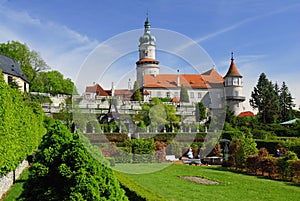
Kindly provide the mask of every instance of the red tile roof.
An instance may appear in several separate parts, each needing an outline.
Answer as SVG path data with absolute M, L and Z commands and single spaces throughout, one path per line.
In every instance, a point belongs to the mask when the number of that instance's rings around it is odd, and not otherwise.
M 216 68 L 212 68 L 212 69 L 208 71 L 201 74 L 204 80 L 210 83 L 222 83 L 224 82 L 224 78 L 214 69 Z
M 234 62 L 234 60 L 232 57 L 231 62 L 231 63 L 228 71 L 225 76 L 226 77 L 242 77 L 239 73 L 236 66 Z
M 250 116 L 250 117 L 254 116 L 254 113 L 250 111 L 246 111 L 244 112 L 240 112 L 242 113 L 238 114 L 238 117 Z
M 109 96 L 109 94 L 98 84 L 93 85 L 95 86 L 86 86 L 86 88 L 85 92 L 95 93 L 99 96 Z
M 115 89 L 114 96 L 122 97 L 122 100 L 130 100 L 132 95 L 132 90 L 124 89 Z M 109 95 L 110 97 L 111 95 L 111 90 L 105 90 Z
M 161 74 L 155 75 L 145 74 L 144 77 L 144 87 L 149 88 L 178 88 L 177 83 L 177 74 Z M 186 88 L 203 88 L 205 89 L 210 88 L 210 85 L 205 82 L 201 75 L 193 74 L 180 74 L 180 87 L 182 83 Z
M 180 102 L 180 99 L 178 98 L 172 98 L 171 102 L 175 102 L 176 103 Z
M 159 61 L 156 60 L 151 58 L 144 58 L 140 59 L 140 60 L 136 62 L 136 64 L 147 63 L 152 63 L 159 64 Z
M 150 93 L 146 90 L 144 90 L 143 95 L 150 95 Z

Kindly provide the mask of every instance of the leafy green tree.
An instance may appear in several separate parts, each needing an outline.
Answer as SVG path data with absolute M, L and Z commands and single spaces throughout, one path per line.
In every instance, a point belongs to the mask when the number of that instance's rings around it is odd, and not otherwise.
M 245 167 L 247 158 L 250 155 L 254 155 L 258 153 L 258 151 L 256 147 L 256 143 L 255 142 L 251 136 L 247 136 L 244 134 L 241 135 L 243 136 L 236 137 L 235 136 L 231 142 L 230 141 L 229 151 L 230 155 L 230 159 L 233 165 L 237 168 L 241 168 Z
M 133 101 L 142 101 L 142 97 L 140 91 L 140 87 L 137 81 L 135 81 L 134 84 L 133 92 L 132 97 L 131 97 Z
M 39 147 L 34 164 L 30 169 L 30 174 L 29 179 L 25 185 L 25 190 L 20 199 L 29 200 L 101 200 L 128 200 L 123 189 L 122 190 L 113 172 L 107 165 L 108 164 L 104 159 L 100 152 L 94 148 L 82 134 L 78 133 L 71 134 L 67 129 L 67 128 L 58 121 L 51 123 L 48 127 L 48 131 Z
M 152 102 L 150 102 L 154 105 L 152 105 L 150 110 L 149 111 L 150 124 L 152 128 L 157 129 L 158 132 L 162 131 L 165 125 L 168 123 L 167 118 L 167 114 L 164 106 L 162 102 L 159 98 L 152 98 Z
M 202 102 L 198 102 L 196 105 L 196 121 L 201 121 L 206 118 L 206 109 L 203 103 Z
M 180 102 L 183 102 L 188 103 L 189 102 L 189 98 L 187 90 L 182 83 L 180 91 Z
M 226 114 L 225 121 L 230 124 L 234 127 L 236 123 L 236 117 L 234 113 L 235 112 L 231 110 L 229 106 L 230 105 L 226 105 Z
M 259 78 L 257 85 L 251 93 L 250 105 L 255 109 L 258 109 L 258 112 L 261 117 L 261 121 L 264 123 L 272 123 L 274 119 L 274 114 L 275 116 L 278 112 L 278 101 L 279 103 L 278 96 L 277 97 L 276 94 L 273 83 L 267 79 L 266 74 L 262 73 Z
M 19 64 L 24 74 L 28 80 L 30 84 L 34 80 L 38 73 L 39 72 L 49 69 L 49 67 L 46 63 L 36 51 L 32 50 L 30 50 L 28 46 L 17 41 L 7 41 L 9 42 L 0 44 L 0 53 L 17 61 Z
M 279 101 L 280 108 L 282 121 L 287 121 L 293 118 L 293 107 L 296 105 L 293 103 L 293 99 L 291 94 L 289 91 L 287 86 L 285 82 L 283 82 L 280 90 Z
M 70 95 L 74 93 L 77 93 L 74 83 L 68 78 L 65 79 L 63 75 L 60 72 L 56 71 L 50 71 L 46 72 L 40 72 L 32 83 L 30 88 L 31 90 L 32 91 L 44 93 L 48 93 L 56 95 L 57 94 L 66 94 Z

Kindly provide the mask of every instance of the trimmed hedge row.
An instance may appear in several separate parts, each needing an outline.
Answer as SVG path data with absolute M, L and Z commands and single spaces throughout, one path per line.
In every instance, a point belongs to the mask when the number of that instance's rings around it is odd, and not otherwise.
M 149 201 L 166 201 L 166 199 L 158 195 L 157 195 L 143 187 L 124 175 L 118 172 L 115 172 L 115 176 L 116 175 L 119 182 L 120 182 L 121 186 L 125 191 L 126 196 L 130 199 L 129 200 Z
M 4 82 L 3 77 L 0 70 L 0 160 L 0 176 L 9 172 L 13 170 L 18 166 L 20 162 L 24 160 L 36 150 L 38 146 L 41 141 L 42 137 L 46 132 L 43 122 L 44 118 L 44 114 L 40 104 L 36 103 L 37 102 L 24 101 L 24 97 L 18 89 L 12 89 Z
M 132 136 L 134 138 L 139 138 L 146 139 L 153 138 L 155 142 L 156 141 L 169 142 L 173 140 L 174 139 L 179 142 L 203 142 L 207 134 L 208 133 L 202 132 L 198 133 L 137 133 Z M 85 136 L 89 139 L 91 143 L 95 143 L 106 142 L 108 141 L 118 143 L 127 141 L 129 138 L 128 134 L 124 133 L 106 133 L 104 134 L 85 134 Z
M 292 151 L 296 153 L 299 158 L 300 158 L 300 141 L 292 141 L 274 140 L 255 140 L 258 149 L 262 148 L 266 148 L 270 154 L 275 154 L 276 150 L 276 149 L 280 148 L 284 148 L 286 150 Z

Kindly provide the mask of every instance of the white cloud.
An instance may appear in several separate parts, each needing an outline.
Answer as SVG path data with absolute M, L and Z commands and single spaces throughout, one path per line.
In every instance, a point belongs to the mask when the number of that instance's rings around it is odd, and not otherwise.
M 99 41 L 90 39 L 86 36 L 79 33 L 63 25 L 57 24 L 53 22 L 41 22 L 41 20 L 32 17 L 26 12 L 19 12 L 12 10 L 0 5 L 0 17 L 5 20 L 0 20 L 0 26 L 1 30 L 0 35 L 0 42 L 4 43 L 10 40 L 16 40 L 27 44 L 32 49 L 41 53 L 41 56 L 52 69 L 58 70 L 63 73 L 66 77 L 70 77 L 74 80 L 78 71 L 79 71 L 80 66 L 91 51 L 98 45 Z

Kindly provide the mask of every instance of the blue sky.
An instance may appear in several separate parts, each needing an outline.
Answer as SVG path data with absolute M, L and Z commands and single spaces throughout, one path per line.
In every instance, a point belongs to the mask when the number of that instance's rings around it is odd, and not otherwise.
M 134 0 L 130 1 L 94 0 L 87 1 L 67 0 L 53 0 L 49 1 L 33 0 L 0 0 L 0 42 L 5 43 L 9 40 L 17 40 L 28 45 L 32 49 L 38 51 L 51 68 L 60 71 L 66 76 L 76 81 L 81 66 L 89 54 L 100 44 L 119 34 L 133 30 L 142 29 L 148 9 L 151 27 L 178 32 L 195 41 L 204 49 L 213 61 L 217 70 L 221 75 L 225 75 L 230 63 L 230 53 L 234 51 L 236 64 L 240 72 L 244 77 L 244 95 L 249 98 L 250 94 L 257 82 L 259 75 L 264 72 L 269 79 L 280 84 L 285 81 L 294 97 L 298 109 L 300 105 L 300 82 L 298 77 L 300 73 L 300 44 L 299 40 L 300 34 L 300 2 L 296 0 L 283 1 L 279 0 L 241 0 L 237 1 L 231 0 L 196 1 L 188 0 Z M 131 53 L 120 67 L 133 72 L 135 68 L 135 63 L 129 63 L 138 59 L 138 53 Z M 164 65 L 163 61 L 167 61 L 169 56 L 158 52 L 157 59 Z M 138 37 L 133 47 L 138 48 Z M 246 109 L 250 109 L 247 99 L 245 105 Z M 90 84 L 99 80 L 88 80 Z M 114 65 L 120 64 L 122 60 Z

